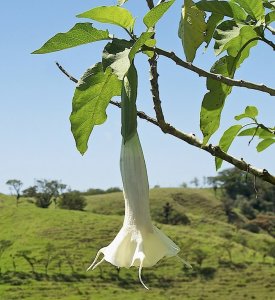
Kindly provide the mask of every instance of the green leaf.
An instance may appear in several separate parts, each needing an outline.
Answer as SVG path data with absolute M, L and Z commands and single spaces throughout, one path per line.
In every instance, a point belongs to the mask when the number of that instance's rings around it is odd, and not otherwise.
M 201 108 L 200 119 L 200 127 L 204 137 L 203 143 L 206 144 L 214 132 L 219 128 L 220 122 L 221 113 L 223 108 L 226 97 L 230 94 L 232 88 L 231 87 L 219 82 L 212 79 L 207 79 L 207 89 L 209 90 L 204 97 Z M 220 74 L 227 77 L 232 77 L 234 63 L 234 59 L 230 56 L 225 56 L 218 60 L 213 66 L 210 71 L 217 74 Z
M 258 38 L 256 31 L 251 26 L 238 23 L 232 20 L 228 20 L 219 24 L 214 35 L 215 43 L 214 47 L 216 55 L 218 55 L 227 49 L 227 53 L 231 56 L 236 57 L 239 53 L 243 46 L 251 40 Z M 250 47 L 256 45 L 257 41 L 252 41 Z
M 155 47 L 156 43 L 156 40 L 154 39 L 150 39 L 148 40 L 143 44 L 149 47 Z M 154 55 L 154 51 L 149 51 L 145 50 L 147 51 L 141 51 L 148 56 L 150 58 L 152 58 Z
M 254 126 L 256 127 L 250 127 L 252 128 L 245 129 L 238 134 L 238 136 L 258 136 L 259 134 L 259 130 L 261 130 L 257 127 L 259 126 Z
M 146 31 L 148 32 L 143 32 L 140 36 L 136 41 L 131 49 L 130 53 L 129 54 L 129 58 L 131 62 L 134 59 L 135 55 L 147 41 L 151 38 L 154 33 L 153 31 Z
M 103 51 L 102 62 L 104 71 L 107 67 L 111 67 L 111 68 L 118 78 L 120 80 L 122 80 L 126 73 L 127 73 L 130 66 L 130 62 L 129 55 L 133 43 L 125 40 L 115 39 L 113 39 L 111 43 L 108 43 L 105 47 Z
M 117 96 L 121 94 L 121 83 L 108 67 L 104 73 L 102 63 L 98 63 L 91 68 L 87 70 L 81 78 L 78 85 L 75 90 L 72 106 L 73 106 L 70 118 L 71 124 L 71 129 L 75 139 L 77 148 L 81 154 L 84 154 L 88 148 L 87 144 L 91 133 L 95 125 L 99 125 L 105 122 L 107 117 L 106 113 L 106 109 L 112 97 Z
M 275 1 L 270 1 L 270 2 L 267 0 L 263 0 L 263 6 L 269 9 L 274 10 L 275 10 Z
M 221 149 L 222 150 L 227 153 L 227 152 L 233 141 L 238 134 L 242 127 L 241 125 L 233 125 L 224 132 L 223 135 L 220 140 L 219 145 L 219 146 Z M 217 170 L 221 167 L 223 160 L 219 158 L 216 157 L 215 159 L 216 169 Z
M 268 138 L 273 138 L 275 137 L 274 134 L 269 131 L 264 129 L 265 128 L 260 128 L 259 131 L 259 138 L 265 139 Z
M 182 42 L 183 47 L 187 61 L 191 62 L 195 59 L 196 52 L 200 45 L 204 42 L 205 38 L 206 25 L 205 20 L 205 13 L 197 8 L 192 0 L 184 0 L 184 6 L 182 10 L 181 18 L 179 26 L 178 35 Z
M 129 0 L 118 0 L 118 5 L 121 6 Z
M 100 6 L 80 14 L 76 17 L 87 18 L 100 22 L 117 25 L 130 31 L 132 33 L 135 21 L 135 20 L 132 15 L 127 9 L 117 6 Z
M 122 123 L 121 132 L 123 139 L 124 143 L 132 137 L 136 133 L 137 127 L 137 113 L 136 102 L 137 94 L 138 78 L 136 69 L 133 63 L 132 63 L 128 71 L 123 80 L 121 95 L 121 107 Z
M 238 4 L 252 17 L 256 20 L 263 20 L 264 15 L 264 11 L 263 2 L 260 0 L 233 0 L 234 2 Z
M 223 20 L 223 16 L 219 14 L 213 13 L 212 13 L 207 22 L 206 27 L 206 34 L 205 36 L 206 48 L 208 47 L 211 40 L 213 36 L 215 30 L 218 24 Z
M 94 28 L 91 23 L 78 23 L 71 29 L 65 33 L 59 33 L 50 39 L 39 49 L 33 52 L 33 54 L 41 54 L 53 52 L 58 51 L 65 49 L 70 48 L 89 43 L 102 40 L 106 40 L 111 39 L 108 30 L 105 31 Z
M 247 15 L 242 8 L 233 2 L 231 2 L 215 0 L 209 1 L 203 0 L 196 3 L 197 7 L 202 10 L 222 15 L 222 16 L 226 16 L 239 20 L 243 21 L 246 19 Z
M 258 113 L 258 109 L 254 106 L 247 106 L 244 113 L 239 115 L 235 116 L 235 120 L 240 120 L 244 118 L 249 118 L 254 120 L 257 117 Z
M 267 138 L 269 139 L 265 139 L 258 144 L 256 148 L 258 152 L 260 152 L 264 150 L 270 146 L 275 143 L 275 139 Z
M 249 117 L 253 119 L 255 119 L 258 115 L 258 109 L 254 106 L 247 106 L 245 110 L 245 114 Z
M 268 25 L 275 21 L 275 11 L 273 11 L 269 13 L 265 16 L 265 21 L 266 25 Z
M 166 12 L 175 1 L 176 0 L 171 0 L 159 4 L 152 9 L 144 16 L 143 21 L 147 28 L 154 27 L 155 25 Z

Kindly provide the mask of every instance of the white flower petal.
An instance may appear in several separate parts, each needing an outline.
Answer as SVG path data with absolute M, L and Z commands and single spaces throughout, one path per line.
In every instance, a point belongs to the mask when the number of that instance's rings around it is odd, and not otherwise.
M 132 138 L 122 145 L 121 150 L 121 157 L 120 166 L 124 190 L 125 206 L 125 216 L 122 228 L 112 242 L 106 247 L 99 250 L 93 263 L 88 269 L 93 269 L 105 260 L 118 267 L 124 267 L 129 268 L 134 265 L 139 268 L 139 278 L 144 287 L 148 289 L 142 280 L 141 273 L 143 267 L 151 267 L 164 257 L 168 257 L 175 256 L 180 250 L 176 244 L 162 232 L 152 224 L 149 208 L 149 186 L 146 167 L 140 142 L 137 133 Z M 104 255 L 103 259 L 97 263 L 98 258 L 101 253 Z

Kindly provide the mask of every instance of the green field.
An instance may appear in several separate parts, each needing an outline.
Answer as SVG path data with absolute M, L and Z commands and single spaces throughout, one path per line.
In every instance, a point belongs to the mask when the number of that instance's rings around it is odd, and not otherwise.
M 27 199 L 22 199 L 17 208 L 14 197 L 0 195 L 0 240 L 10 240 L 12 244 L 0 258 L 0 300 L 26 299 L 30 300 L 47 299 L 55 300 L 60 299 L 76 300 L 85 299 L 129 299 L 133 300 L 140 299 L 246 299 L 275 300 L 275 266 L 273 258 L 265 255 L 267 246 L 275 240 L 263 232 L 256 234 L 240 229 L 228 223 L 219 201 L 209 189 L 187 189 L 171 188 L 169 189 L 153 189 L 150 193 L 152 216 L 156 221 L 162 213 L 162 208 L 167 201 L 172 205 L 174 212 L 187 216 L 191 223 L 187 225 L 167 225 L 154 222 L 181 247 L 180 256 L 192 264 L 194 269 L 187 269 L 179 258 L 164 259 L 154 267 L 143 270 L 143 278 L 150 291 L 145 290 L 139 282 L 136 268 L 118 270 L 106 262 L 93 271 L 85 272 L 98 250 L 112 241 L 121 226 L 123 218 L 123 198 L 122 193 L 107 194 L 87 197 L 88 204 L 84 212 L 63 210 L 52 206 L 48 209 L 38 208 Z M 23 255 L 28 257 L 33 265 L 33 269 Z M 200 267 L 199 258 L 200 254 L 204 258 Z M 46 273 L 47 261 L 48 269 Z

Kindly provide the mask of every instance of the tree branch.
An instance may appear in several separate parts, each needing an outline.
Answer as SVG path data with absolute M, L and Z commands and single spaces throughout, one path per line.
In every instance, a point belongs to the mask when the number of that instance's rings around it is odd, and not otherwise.
M 242 158 L 238 159 L 225 152 L 221 150 L 219 146 L 213 146 L 210 144 L 204 145 L 200 140 L 196 138 L 194 134 L 188 134 L 178 130 L 175 127 L 165 122 L 162 126 L 165 126 L 166 133 L 171 135 L 193 146 L 203 150 L 211 154 L 211 155 L 222 159 L 233 165 L 239 169 L 249 173 L 260 178 L 265 181 L 275 185 L 275 176 L 271 174 L 265 169 L 259 169 L 245 162 Z M 143 119 L 156 126 L 157 126 L 161 129 L 163 129 L 157 120 L 145 114 L 144 112 L 138 111 L 137 114 L 139 118 Z M 72 76 L 62 67 L 57 63 L 56 63 L 61 72 L 67 76 L 70 80 L 76 83 L 79 81 Z M 111 101 L 109 102 L 117 107 L 121 108 L 121 104 L 119 102 Z
M 146 0 L 148 6 L 150 10 L 153 8 L 154 8 L 154 4 L 153 0 Z
M 164 116 L 162 109 L 159 91 L 158 77 L 159 75 L 157 71 L 157 56 L 155 53 L 154 56 L 148 60 L 150 67 L 150 80 L 152 97 L 154 105 L 154 109 L 156 114 L 157 121 L 160 127 L 164 133 L 166 133 L 165 124 L 166 124 Z
M 170 59 L 180 66 L 198 74 L 201 77 L 211 78 L 212 79 L 226 84 L 230 86 L 237 86 L 260 91 L 266 93 L 270 94 L 271 96 L 275 96 L 275 89 L 267 86 L 263 84 L 257 84 L 255 83 L 242 80 L 237 80 L 222 76 L 223 75 L 212 73 L 213 72 L 208 72 L 198 67 L 197 67 L 191 63 L 185 61 L 180 58 L 173 52 L 169 52 L 162 49 L 156 47 L 156 48 L 146 46 L 142 46 L 142 50 L 148 50 L 153 51 L 159 55 L 164 56 Z

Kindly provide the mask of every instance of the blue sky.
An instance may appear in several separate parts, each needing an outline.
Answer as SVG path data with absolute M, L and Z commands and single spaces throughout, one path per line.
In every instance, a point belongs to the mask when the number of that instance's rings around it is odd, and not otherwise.
M 22 180 L 25 188 L 33 184 L 35 179 L 58 179 L 75 189 L 84 190 L 92 187 L 107 188 L 111 186 L 122 186 L 119 169 L 120 135 L 120 113 L 118 109 L 110 106 L 107 111 L 108 118 L 105 124 L 95 128 L 91 136 L 87 153 L 83 157 L 78 153 L 70 129 L 69 117 L 74 86 L 55 66 L 56 60 L 75 77 L 79 77 L 88 67 L 101 60 L 101 51 L 105 42 L 100 42 L 46 55 L 30 55 L 32 51 L 38 48 L 48 39 L 58 32 L 66 32 L 77 22 L 86 21 L 74 17 L 79 13 L 83 12 L 95 6 L 115 4 L 115 1 L 92 1 L 82 0 L 37 1 L 33 0 L 15 1 L 10 0 L 2 2 L 2 14 L 0 22 L 1 40 L 0 54 L 1 60 L 0 80 L 1 84 L 1 107 L 0 130 L 1 143 L 0 158 L 0 192 L 9 192 L 5 182 L 9 179 L 14 178 Z M 184 181 L 188 183 L 192 178 L 215 175 L 214 159 L 208 154 L 168 135 L 164 135 L 158 128 L 139 120 L 139 131 L 148 170 L 150 185 L 177 186 Z M 199 112 L 202 99 L 206 91 L 204 79 L 191 72 L 178 67 L 165 58 L 159 58 L 160 89 L 163 106 L 167 121 L 183 131 L 201 136 L 199 128 Z M 235 88 L 226 102 L 220 129 L 210 142 L 217 143 L 223 130 L 234 123 L 234 116 L 241 113 L 247 105 L 255 105 L 259 108 L 261 121 L 270 126 L 274 126 L 274 97 L 240 88 Z M 272 49 L 263 44 L 252 50 L 251 56 L 237 73 L 235 77 L 275 86 L 274 73 L 274 55 Z M 177 1 L 158 26 L 159 33 L 157 37 L 159 47 L 176 52 L 179 56 L 183 57 L 181 43 L 177 36 L 177 29 L 182 1 Z M 255 149 L 255 141 L 251 146 L 247 146 L 248 140 L 240 137 L 231 148 L 230 153 L 261 168 L 266 168 L 275 173 L 274 159 L 272 155 L 274 146 L 259 154 Z M 150 115 L 154 116 L 150 94 L 148 63 L 143 55 L 136 59 L 139 75 L 138 108 Z M 145 1 L 129 1 L 126 7 L 133 11 L 133 15 L 137 17 L 137 34 L 144 29 L 140 20 L 147 9 Z M 198 51 L 194 64 L 209 70 L 215 59 L 212 48 L 205 53 L 202 46 Z M 97 28 L 107 28 L 117 36 L 126 37 L 123 31 L 115 27 L 94 23 Z

